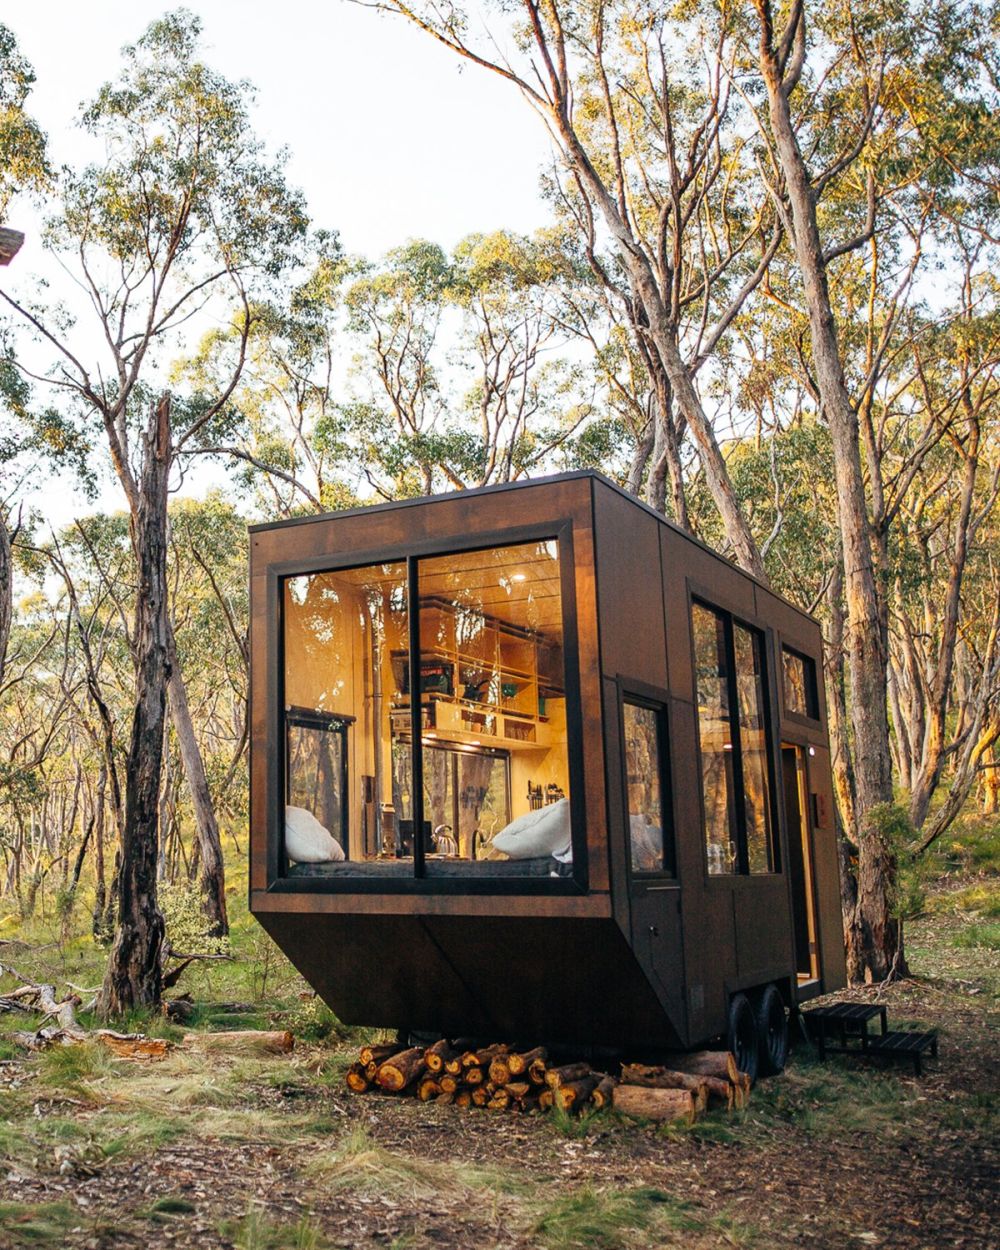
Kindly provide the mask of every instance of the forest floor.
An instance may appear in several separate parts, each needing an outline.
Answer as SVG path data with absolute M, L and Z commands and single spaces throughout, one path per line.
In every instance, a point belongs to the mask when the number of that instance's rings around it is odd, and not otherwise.
M 92 1043 L 27 1055 L 8 1039 L 31 1020 L 0 1015 L 0 1248 L 59 1246 L 115 1250 L 162 1246 L 281 1250 L 337 1247 L 460 1250 L 650 1250 L 661 1247 L 891 1247 L 895 1250 L 996 1247 L 998 1232 L 998 994 L 1000 990 L 1000 878 L 969 863 L 934 886 L 922 915 L 907 926 L 911 978 L 890 986 L 853 991 L 854 998 L 888 1003 L 892 1024 L 938 1027 L 941 1057 L 917 1080 L 909 1067 L 882 1068 L 839 1057 L 822 1064 L 800 1044 L 783 1076 L 758 1084 L 747 1110 L 730 1118 L 718 1111 L 690 1129 L 638 1124 L 606 1112 L 583 1117 L 504 1115 L 347 1092 L 342 1077 L 363 1036 L 326 1023 L 291 978 L 280 985 L 283 996 L 234 1021 L 250 1027 L 292 1027 L 301 1037 L 290 1056 L 261 1059 L 207 1057 L 180 1043 L 160 1062 L 119 1061 Z M 4 930 L 2 956 L 56 982 L 77 981 L 84 947 L 62 944 L 34 951 Z M 190 985 L 199 1001 L 232 993 L 223 972 L 203 966 Z M 197 1027 L 234 1028 L 206 1002 Z M 177 1040 L 181 1032 L 162 1021 L 143 1026 Z M 245 966 L 262 991 L 261 968 Z

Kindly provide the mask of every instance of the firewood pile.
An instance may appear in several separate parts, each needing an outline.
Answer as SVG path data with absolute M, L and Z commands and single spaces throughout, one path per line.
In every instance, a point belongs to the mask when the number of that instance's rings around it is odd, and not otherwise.
M 618 1076 L 596 1070 L 587 1062 L 551 1063 L 545 1046 L 521 1052 L 503 1043 L 480 1047 L 442 1039 L 427 1047 L 407 1047 L 397 1044 L 364 1047 L 345 1075 L 349 1090 L 359 1094 L 375 1091 L 440 1104 L 520 1113 L 543 1112 L 557 1107 L 569 1112 L 610 1107 L 625 1114 L 646 1119 L 692 1122 L 707 1110 L 719 1107 L 731 1111 L 746 1106 L 751 1083 L 728 1051 L 671 1055 L 668 1066 L 622 1065 Z

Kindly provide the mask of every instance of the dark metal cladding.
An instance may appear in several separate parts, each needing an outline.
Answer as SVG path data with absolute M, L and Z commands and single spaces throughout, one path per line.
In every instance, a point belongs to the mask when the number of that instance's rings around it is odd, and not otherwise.
M 814 620 L 594 472 L 585 472 L 251 528 L 251 772 L 250 903 L 253 913 L 329 1005 L 345 1022 L 433 1032 L 609 1046 L 691 1047 L 724 1032 L 731 995 L 775 983 L 789 1005 L 843 986 L 845 974 L 820 632 Z M 558 546 L 566 774 L 573 851 L 562 871 L 537 875 L 454 871 L 427 850 L 422 787 L 412 803 L 410 868 L 395 875 L 290 874 L 282 837 L 288 765 L 285 722 L 283 578 L 375 566 L 403 566 L 408 608 L 418 603 L 421 560 L 546 541 Z M 419 739 L 407 758 L 419 769 L 436 743 L 421 730 L 421 693 L 398 719 L 400 745 Z M 707 666 L 692 630 L 692 604 L 703 604 L 718 625 L 719 671 Z M 421 623 L 408 617 L 408 690 L 424 689 Z M 466 749 L 506 762 L 509 780 L 518 746 L 498 735 L 488 753 L 465 731 Z M 704 832 L 717 824 L 724 777 L 731 841 Z M 807 703 L 785 686 L 802 670 L 817 684 Z M 699 682 L 722 693 L 714 722 L 700 705 Z M 368 777 L 350 776 L 352 814 L 363 806 Z M 538 706 L 522 713 L 522 732 L 545 721 L 543 685 Z M 659 814 L 636 819 L 636 793 Z M 434 696 L 458 704 L 462 690 Z M 517 683 L 507 682 L 503 697 L 516 698 Z M 445 682 L 431 665 L 427 680 Z

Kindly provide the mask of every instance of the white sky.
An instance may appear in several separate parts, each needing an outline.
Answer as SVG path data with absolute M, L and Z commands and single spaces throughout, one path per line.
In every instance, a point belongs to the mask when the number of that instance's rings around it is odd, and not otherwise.
M 552 158 L 545 128 L 511 85 L 458 59 L 408 23 L 341 0 L 285 0 L 278 4 L 254 0 L 194 0 L 186 6 L 202 18 L 203 59 L 231 79 L 247 79 L 257 88 L 254 125 L 270 151 L 289 148 L 288 180 L 303 189 L 314 225 L 338 230 L 345 250 L 375 256 L 411 237 L 427 237 L 449 248 L 469 232 L 506 228 L 529 233 L 549 219 L 538 191 L 539 171 Z M 135 41 L 150 22 L 175 6 L 163 0 L 38 0 L 1 14 L 37 74 L 28 107 L 48 135 L 53 164 L 76 163 L 96 155 L 74 123 L 80 107 L 120 71 L 122 46 Z M 21 491 L 57 527 L 81 511 L 124 506 L 116 484 L 104 487 L 95 506 L 66 481 L 45 481 Z M 61 279 L 40 253 L 39 220 L 27 205 L 12 210 L 9 223 L 28 232 L 26 243 L 3 279 L 11 293 L 28 292 L 40 274 L 50 277 L 56 295 Z M 191 475 L 181 493 L 201 494 L 219 475 L 208 470 Z
M 410 237 L 427 237 L 449 247 L 470 231 L 504 227 L 529 233 L 548 218 L 538 193 L 538 172 L 550 155 L 543 126 L 511 85 L 458 59 L 408 23 L 341 0 L 282 0 L 278 4 L 254 0 L 195 0 L 187 6 L 203 20 L 204 59 L 231 79 L 248 78 L 258 89 L 255 126 L 271 150 L 286 145 L 291 151 L 290 180 L 303 188 L 315 223 L 339 230 L 348 251 L 378 254 Z M 121 46 L 137 39 L 149 22 L 176 5 L 139 0 L 36 0 L 2 14 L 37 73 L 30 108 L 48 134 L 55 161 L 72 162 L 79 139 L 71 124 L 80 104 L 118 71 Z M 31 261 L 30 242 L 17 261 L 27 269 Z

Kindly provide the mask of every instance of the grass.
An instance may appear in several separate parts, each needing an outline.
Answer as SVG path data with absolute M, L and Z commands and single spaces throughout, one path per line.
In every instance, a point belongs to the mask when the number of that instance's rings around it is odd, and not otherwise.
M 1000 923 L 975 923 L 963 929 L 952 937 L 952 945 L 960 949 L 983 949 L 993 951 L 1000 951 Z
M 310 1219 L 304 1216 L 293 1224 L 274 1221 L 256 1207 L 251 1207 L 240 1221 L 225 1221 L 220 1226 L 220 1232 L 226 1237 L 231 1239 L 238 1250 L 322 1250 L 328 1244 Z
M 533 1241 L 552 1250 L 623 1250 L 640 1245 L 661 1247 L 690 1245 L 692 1234 L 710 1234 L 714 1245 L 718 1244 L 717 1235 L 721 1234 L 728 1244 L 749 1245 L 754 1239 L 753 1231 L 747 1226 L 722 1215 L 704 1215 L 691 1202 L 675 1198 L 656 1187 L 640 1186 L 622 1189 L 589 1185 L 579 1187 L 549 1203 L 529 1231 Z
M 70 1203 L 61 1201 L 52 1203 L 28 1204 L 13 1202 L 0 1202 L 0 1247 L 20 1247 L 38 1245 L 63 1245 L 70 1230 L 79 1223 L 79 1214 Z

